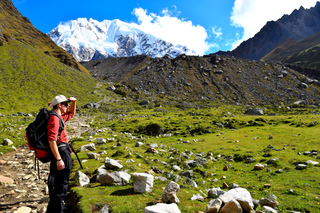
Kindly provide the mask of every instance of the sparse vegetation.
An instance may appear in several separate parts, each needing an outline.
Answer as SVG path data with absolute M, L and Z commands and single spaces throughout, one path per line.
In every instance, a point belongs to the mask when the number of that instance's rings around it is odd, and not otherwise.
M 97 138 L 115 138 L 115 140 L 102 145 L 96 145 L 96 153 L 107 151 L 97 159 L 88 159 L 87 151 L 78 153 L 79 158 L 89 160 L 83 163 L 84 167 L 81 171 L 90 177 L 91 183 L 85 187 L 76 187 L 76 182 L 72 182 L 72 193 L 77 203 L 77 212 L 90 212 L 94 205 L 97 209 L 107 203 L 111 206 L 112 212 L 141 212 L 146 206 L 161 202 L 161 197 L 167 182 L 156 179 L 151 193 L 137 194 L 133 192 L 132 180 L 128 186 L 101 186 L 96 181 L 96 171 L 99 166 L 103 165 L 105 157 L 121 160 L 125 170 L 129 173 L 138 172 L 146 172 L 153 168 L 163 171 L 163 175 L 155 172 L 154 176 L 167 177 L 169 182 L 174 177 L 166 174 L 180 175 L 181 172 L 173 171 L 172 165 L 177 165 L 184 170 L 188 169 L 181 154 L 190 151 L 194 154 L 189 159 L 212 152 L 214 160 L 210 160 L 202 167 L 193 168 L 194 172 L 193 180 L 198 184 L 198 188 L 192 188 L 183 177 L 176 182 L 182 187 L 177 194 L 180 200 L 179 209 L 183 212 L 194 212 L 198 210 L 204 211 L 209 198 L 205 198 L 204 202 L 190 200 L 193 194 L 199 194 L 201 189 L 206 195 L 206 190 L 215 187 L 222 187 L 223 181 L 230 185 L 234 183 L 249 190 L 254 199 L 258 200 L 272 193 L 278 197 L 279 207 L 279 212 L 292 210 L 304 212 L 308 211 L 315 212 L 319 207 L 319 184 L 318 177 L 320 173 L 320 166 L 309 166 L 304 170 L 296 170 L 295 165 L 299 162 L 304 162 L 308 160 L 316 160 L 317 156 L 303 155 L 305 151 L 318 150 L 320 146 L 317 140 L 319 133 L 319 108 L 304 106 L 291 107 L 285 106 L 261 106 L 266 115 L 260 116 L 244 115 L 245 110 L 250 106 L 220 105 L 208 101 L 192 102 L 193 107 L 181 108 L 179 102 L 168 101 L 163 97 L 160 101 L 155 97 L 154 102 L 161 103 L 161 107 L 157 107 L 153 104 L 142 106 L 137 101 L 123 100 L 122 95 L 117 95 L 104 89 L 108 85 L 101 85 L 100 90 L 95 95 L 99 97 L 107 95 L 108 99 L 100 103 L 101 107 L 97 109 L 79 109 L 78 115 L 86 118 L 91 127 L 79 138 L 70 139 L 76 150 L 89 142 L 95 142 Z M 0 118 L 2 125 L 0 139 L 11 138 L 15 146 L 25 144 L 24 129 L 33 119 L 32 117 L 7 115 Z M 157 137 L 154 132 L 145 131 L 150 124 L 163 128 L 164 132 Z M 156 143 L 160 146 L 158 154 L 146 153 L 150 143 Z M 255 163 L 267 164 L 268 169 L 257 171 L 253 169 Z M 80 168 L 73 155 L 74 163 L 72 177 Z M 9 147 L 1 146 L 1 152 L 11 151 Z M 135 148 L 136 141 L 140 141 L 145 144 Z M 270 184 L 272 188 L 263 188 L 266 183 Z M 222 169 L 227 165 L 229 166 L 227 172 Z M 283 173 L 276 173 L 278 169 L 283 169 Z M 125 162 L 132 158 L 134 162 Z M 293 189 L 294 193 L 290 193 L 288 189 Z M 308 127 L 312 121 L 315 125 Z M 120 142 L 122 146 L 116 146 Z

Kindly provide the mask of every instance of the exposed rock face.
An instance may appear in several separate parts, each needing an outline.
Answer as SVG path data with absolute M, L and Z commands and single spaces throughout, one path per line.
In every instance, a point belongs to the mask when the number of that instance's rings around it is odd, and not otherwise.
M 173 59 L 161 58 L 151 58 L 144 55 L 121 58 L 109 58 L 96 61 L 91 61 L 83 64 L 93 75 L 108 82 L 120 83 L 114 92 L 125 97 L 140 93 L 170 96 L 175 98 L 175 100 L 192 99 L 214 100 L 228 103 L 251 104 L 290 104 L 301 98 L 301 94 L 305 94 L 303 98 L 308 105 L 313 98 L 315 103 L 319 103 L 320 97 L 317 97 L 320 92 L 318 86 L 319 82 L 317 79 L 309 80 L 309 78 L 281 64 L 267 63 L 244 60 L 216 55 L 203 57 L 182 55 Z M 161 134 L 161 127 L 145 130 L 152 134 Z M 180 108 L 186 108 L 190 106 L 186 103 L 182 103 Z M 223 73 L 216 74 L 218 70 L 223 70 Z M 300 85 L 308 85 L 307 89 Z
M 320 3 L 318 2 L 315 7 L 308 9 L 302 7 L 298 10 L 294 10 L 290 15 L 285 15 L 280 19 L 276 21 L 270 21 L 253 37 L 244 42 L 238 47 L 234 50 L 227 54 L 247 59 L 259 60 L 276 47 L 281 43 L 285 41 L 290 38 L 295 39 L 299 41 L 316 33 L 320 31 Z
M 123 22 L 119 20 L 105 20 L 101 22 L 92 19 L 80 18 L 78 19 L 69 21 L 65 23 L 60 23 L 56 28 L 51 31 L 48 35 L 54 42 L 72 55 L 76 60 L 81 62 L 85 61 L 96 60 L 111 57 L 127 57 L 137 55 L 147 55 L 151 57 L 161 57 L 167 55 L 171 57 L 175 57 L 183 53 L 195 55 L 195 52 L 184 46 L 178 45 L 174 45 L 142 31 L 131 24 Z

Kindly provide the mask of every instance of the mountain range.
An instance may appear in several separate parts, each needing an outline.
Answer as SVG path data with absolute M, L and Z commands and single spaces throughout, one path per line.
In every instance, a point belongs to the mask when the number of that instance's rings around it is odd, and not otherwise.
M 319 61 L 319 57 L 316 57 L 315 51 L 318 51 L 320 31 L 320 2 L 317 2 L 315 6 L 308 9 L 302 7 L 298 10 L 294 10 L 290 15 L 285 15 L 277 21 L 270 21 L 253 37 L 243 42 L 234 50 L 227 52 L 219 52 L 216 54 L 228 55 L 251 60 L 278 61 L 286 63 L 292 63 L 320 70 Z
M 160 97 L 163 100 L 173 100 L 187 103 L 196 100 L 216 101 L 222 103 L 245 104 L 249 103 L 262 104 L 289 104 L 301 100 L 305 103 L 316 104 L 320 102 L 319 77 L 316 72 L 305 70 L 301 74 L 299 69 L 279 63 L 247 60 L 234 57 L 214 55 L 202 56 L 190 56 L 182 54 L 173 58 L 168 55 L 153 58 L 147 55 L 141 55 L 126 57 L 112 57 L 79 63 L 71 55 L 57 45 L 45 34 L 34 28 L 28 19 L 22 16 L 9 0 L 2 0 L 0 4 L 1 43 L 0 48 L 0 100 L 1 106 L 10 109 L 38 109 L 55 95 L 62 94 L 79 98 L 79 105 L 85 101 L 101 101 L 105 100 L 106 95 L 97 96 L 94 92 L 100 89 L 106 91 L 107 86 L 97 87 L 98 81 L 90 76 L 90 74 L 104 84 L 115 86 L 110 89 L 116 94 L 138 101 Z
M 59 24 L 56 28 L 51 31 L 48 35 L 55 43 L 71 54 L 77 61 L 81 62 L 111 57 L 128 57 L 136 55 L 147 55 L 151 57 L 161 57 L 167 55 L 171 57 L 175 57 L 182 54 L 195 54 L 195 52 L 182 45 L 174 45 L 150 34 L 144 32 L 138 28 L 138 25 L 126 23 L 119 20 L 106 20 L 99 22 L 90 18 L 88 21 L 86 18 L 78 18 L 77 20 L 73 20 Z

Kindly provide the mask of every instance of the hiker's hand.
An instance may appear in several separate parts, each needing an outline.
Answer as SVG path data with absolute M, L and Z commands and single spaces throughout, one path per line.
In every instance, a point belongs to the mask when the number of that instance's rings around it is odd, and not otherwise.
M 63 170 L 65 167 L 63 160 L 59 160 L 61 161 L 57 161 L 57 169 L 59 170 Z
M 74 97 L 70 97 L 69 100 L 73 102 L 77 101 L 76 100 L 76 98 Z

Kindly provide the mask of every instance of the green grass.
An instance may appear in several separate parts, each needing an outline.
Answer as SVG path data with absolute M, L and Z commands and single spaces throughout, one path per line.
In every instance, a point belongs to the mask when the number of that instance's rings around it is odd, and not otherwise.
M 71 142 L 76 150 L 87 143 L 96 142 L 96 138 L 115 138 L 115 142 L 108 142 L 103 145 L 96 145 L 96 152 L 104 151 L 108 153 L 100 156 L 100 160 L 88 159 L 87 151 L 78 153 L 79 158 L 89 160 L 83 163 L 84 168 L 82 172 L 86 173 L 91 179 L 90 185 L 86 187 L 77 187 L 75 180 L 71 181 L 71 191 L 77 202 L 78 212 L 90 212 L 93 206 L 101 207 L 107 203 L 111 206 L 112 212 L 142 212 L 145 207 L 161 201 L 162 194 L 167 183 L 174 178 L 164 182 L 155 179 L 152 193 L 137 194 L 133 192 L 133 186 L 132 179 L 127 186 L 101 186 L 96 181 L 96 171 L 98 167 L 104 164 L 105 157 L 121 160 L 125 170 L 129 173 L 138 172 L 146 172 L 153 167 L 180 176 L 180 172 L 173 171 L 171 164 L 179 165 L 184 171 L 188 169 L 185 165 L 185 159 L 179 155 L 189 150 L 196 154 L 212 152 L 216 161 L 208 160 L 208 164 L 201 167 L 194 168 L 194 180 L 198 183 L 198 188 L 193 188 L 187 184 L 184 178 L 178 179 L 177 183 L 182 186 L 177 195 L 180 200 L 179 209 L 183 212 L 205 211 L 206 205 L 210 199 L 206 198 L 204 202 L 190 200 L 193 194 L 197 194 L 213 187 L 222 187 L 223 182 L 229 184 L 235 183 L 249 190 L 253 198 L 257 200 L 267 197 L 272 193 L 278 197 L 279 207 L 279 212 L 288 212 L 289 210 L 318 212 L 319 208 L 319 166 L 309 166 L 304 170 L 295 170 L 295 163 L 309 160 L 320 161 L 314 157 L 302 155 L 306 151 L 319 150 L 320 144 L 318 137 L 320 132 L 319 119 L 320 108 L 304 106 L 260 106 L 264 111 L 266 115 L 262 116 L 251 116 L 243 114 L 249 106 L 222 105 L 215 102 L 194 102 L 188 107 L 182 107 L 181 103 L 165 97 L 159 98 L 155 97 L 151 104 L 147 106 L 140 106 L 138 101 L 129 97 L 125 99 L 106 90 L 107 85 L 101 85 L 92 96 L 92 100 L 97 99 L 102 100 L 100 109 L 89 109 L 79 108 L 78 115 L 86 118 L 86 122 L 91 126 L 88 132 L 83 133 L 82 138 L 73 138 Z M 16 147 L 26 143 L 24 129 L 35 117 L 17 116 L 10 116 L 14 111 L 5 107 L 0 113 L 6 115 L 0 118 L 0 144 L 5 137 L 11 139 Z M 165 134 L 171 134 L 170 137 L 147 135 L 146 128 L 151 122 L 163 128 Z M 159 153 L 155 155 L 146 152 L 150 143 L 157 143 Z M 270 170 L 254 171 L 254 163 L 268 164 Z M 73 154 L 74 165 L 71 178 L 80 167 Z M 13 149 L 7 146 L 0 146 L 0 152 L 6 152 Z M 246 163 L 245 158 L 254 158 L 256 162 Z M 135 147 L 137 140 L 145 144 L 140 147 Z M 229 171 L 223 171 L 223 167 L 230 164 Z M 273 163 L 268 161 L 276 157 L 280 160 Z M 263 188 L 266 183 L 271 184 L 271 188 Z M 284 173 L 276 173 L 277 169 L 282 169 Z M 270 144 L 279 151 L 268 148 Z M 316 124 L 312 127 L 307 127 L 311 122 Z M 119 147 L 115 146 L 119 141 L 123 145 Z M 134 163 L 126 163 L 130 159 L 134 159 Z M 166 177 L 165 173 L 154 175 Z M 289 189 L 294 189 L 294 194 L 289 193 Z M 276 113 L 276 116 L 267 116 L 271 113 Z M 41 104 L 35 107 L 34 114 L 36 111 Z M 234 160 L 227 160 L 230 155 Z M 194 154 L 190 159 L 196 159 Z M 123 153 L 112 157 L 116 153 Z M 87 141 L 91 135 L 91 141 Z M 161 163 L 166 161 L 167 165 Z M 141 139 L 136 138 L 141 135 Z M 205 171 L 207 175 L 203 177 Z M 263 156 L 267 153 L 268 157 Z
M 311 122 L 319 121 L 319 115 L 309 113 L 309 108 L 288 110 L 286 115 L 272 116 L 248 116 L 243 114 L 245 107 L 237 106 L 220 106 L 203 109 L 193 109 L 183 110 L 173 107 L 164 106 L 165 112 L 158 113 L 153 109 L 132 110 L 127 115 L 118 119 L 104 120 L 103 112 L 94 120 L 92 125 L 97 129 L 108 126 L 112 128 L 97 134 L 92 138 L 105 138 L 116 137 L 115 142 L 97 146 L 97 152 L 105 150 L 108 154 L 100 156 L 101 160 L 89 160 L 82 165 L 86 168 L 82 170 L 93 180 L 89 187 L 73 187 L 72 191 L 79 199 L 78 207 L 84 212 L 90 212 L 91 205 L 98 204 L 110 204 L 113 212 L 141 212 L 147 206 L 160 202 L 164 188 L 170 180 L 163 182 L 156 179 L 152 193 L 134 194 L 132 180 L 128 186 L 101 186 L 95 182 L 96 167 L 103 165 L 105 157 L 110 157 L 118 151 L 122 151 L 124 155 L 111 158 L 120 160 L 129 174 L 135 172 L 147 172 L 152 166 L 177 175 L 181 174 L 172 170 L 170 163 L 178 165 L 185 170 L 189 169 L 184 164 L 185 159 L 180 159 L 180 154 L 188 150 L 195 154 L 212 152 L 217 161 L 210 161 L 202 167 L 194 168 L 194 179 L 198 184 L 198 189 L 194 189 L 186 183 L 184 178 L 179 179 L 178 184 L 184 187 L 176 194 L 180 200 L 179 209 L 183 212 L 205 211 L 206 205 L 211 199 L 207 199 L 203 202 L 190 200 L 193 194 L 198 194 L 201 189 L 205 194 L 207 189 L 214 187 L 222 187 L 223 182 L 229 184 L 235 183 L 249 190 L 253 198 L 257 200 L 268 197 L 271 193 L 278 197 L 279 207 L 279 212 L 286 212 L 290 210 L 317 212 L 319 208 L 319 178 L 320 166 L 310 166 L 305 170 L 295 170 L 295 163 L 309 160 L 320 161 L 314 157 L 303 155 L 304 151 L 319 150 L 320 143 L 317 139 L 320 132 L 319 124 L 313 127 L 306 127 Z M 141 147 L 135 147 L 136 139 L 132 139 L 125 133 L 135 129 L 140 125 L 142 130 L 149 122 L 158 123 L 163 126 L 169 132 L 171 128 L 181 126 L 180 133 L 169 137 L 157 137 L 145 135 L 140 133 L 134 135 L 144 135 L 142 141 L 146 144 Z M 199 125 L 212 128 L 210 133 L 197 132 L 193 136 L 186 132 L 191 130 L 183 127 L 189 126 L 193 129 Z M 237 121 L 237 128 L 219 128 L 213 122 L 225 122 L 231 118 Z M 164 146 L 156 150 L 164 150 L 155 155 L 145 152 L 148 147 L 147 143 L 156 143 Z M 255 163 L 267 164 L 270 170 L 254 171 L 253 167 Z M 73 145 L 77 148 L 87 143 L 86 139 L 88 135 L 84 134 L 84 139 L 75 141 Z M 244 160 L 248 157 L 254 158 L 256 162 L 247 164 Z M 234 117 L 220 116 L 231 110 Z M 231 164 L 229 171 L 223 171 L 223 166 Z M 226 156 L 233 156 L 234 161 L 224 160 Z M 80 154 L 81 159 L 87 159 L 86 152 Z M 269 159 L 277 158 L 280 160 L 269 164 Z M 79 167 L 75 161 L 73 172 L 77 171 Z M 275 112 L 276 108 L 270 107 L 265 110 Z M 135 163 L 125 163 L 129 159 L 134 159 Z M 271 188 L 263 188 L 266 183 L 271 184 Z M 116 147 L 117 142 L 122 142 L 122 147 Z M 276 173 L 277 169 L 282 169 L 284 173 Z M 268 148 L 270 144 L 279 151 Z M 294 194 L 289 193 L 289 189 L 294 189 Z M 263 157 L 264 153 L 269 153 L 269 157 Z M 207 176 L 203 177 L 202 172 L 207 172 Z M 165 174 L 155 174 L 155 176 L 165 176 Z M 127 157 L 129 149 L 132 155 Z M 139 153 L 144 158 L 137 158 Z M 216 178 L 218 179 L 214 184 L 212 180 Z M 187 140 L 191 143 L 182 143 Z M 163 161 L 169 164 L 164 166 Z M 137 107 L 129 104 L 132 108 Z M 270 135 L 274 139 L 269 139 Z M 300 151 L 302 155 L 297 155 Z M 221 178 L 226 175 L 226 179 Z
M 93 96 L 91 93 L 95 90 L 96 83 L 93 78 L 77 70 L 60 63 L 51 57 L 25 44 L 13 40 L 11 43 L 0 47 L 0 95 L 0 102 L 1 108 L 5 108 L 7 113 L 13 113 L 12 110 L 21 110 L 31 112 L 47 105 L 55 95 L 63 94 L 66 96 L 74 96 L 79 99 L 79 104 L 86 104 L 86 101 L 97 100 L 97 96 Z

